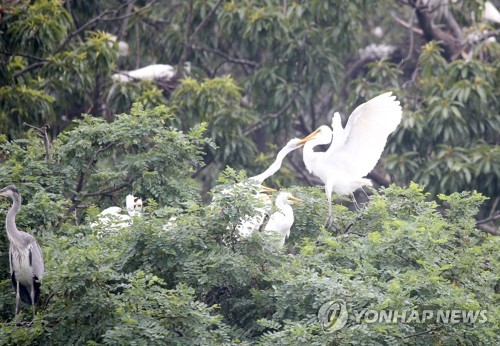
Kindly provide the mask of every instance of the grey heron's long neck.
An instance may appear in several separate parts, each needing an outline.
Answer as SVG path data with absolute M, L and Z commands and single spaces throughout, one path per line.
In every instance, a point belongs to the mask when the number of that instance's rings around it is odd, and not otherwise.
M 13 203 L 11 207 L 7 213 L 6 220 L 6 227 L 9 238 L 20 241 L 20 233 L 16 226 L 15 219 L 15 218 L 21 207 L 21 196 L 17 194 L 14 194 L 12 198 L 13 199 Z

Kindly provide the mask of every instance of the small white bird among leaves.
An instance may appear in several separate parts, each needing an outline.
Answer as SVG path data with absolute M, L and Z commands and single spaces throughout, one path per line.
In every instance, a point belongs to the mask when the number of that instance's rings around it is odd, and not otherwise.
M 105 227 L 107 232 L 117 231 L 121 229 L 125 228 L 131 225 L 133 216 L 140 216 L 142 209 L 142 199 L 138 198 L 130 194 L 126 196 L 126 211 L 119 207 L 115 206 L 107 208 L 100 213 L 98 217 L 98 221 L 90 224 L 91 227 Z M 102 233 L 98 231 L 98 235 L 102 235 Z
M 286 240 L 290 235 L 290 231 L 292 226 L 294 222 L 294 214 L 293 209 L 291 205 L 300 203 L 302 201 L 295 197 L 289 192 L 280 192 L 277 197 L 275 203 L 277 210 L 270 216 L 269 220 L 264 229 L 265 231 L 270 232 L 275 232 L 279 234 L 280 238 L 280 242 L 277 244 L 280 248 L 284 246 Z
M 175 74 L 175 70 L 173 66 L 166 64 L 154 64 L 138 69 L 129 71 L 125 71 L 112 75 L 113 81 L 118 82 L 130 82 L 138 80 L 143 81 L 151 81 L 161 79 L 171 79 Z

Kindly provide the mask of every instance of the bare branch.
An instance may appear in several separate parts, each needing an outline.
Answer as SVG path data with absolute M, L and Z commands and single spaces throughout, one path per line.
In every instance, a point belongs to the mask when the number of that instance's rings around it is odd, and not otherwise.
M 130 186 L 131 182 L 132 181 L 128 181 L 124 183 L 116 186 L 107 190 L 84 194 L 85 197 L 98 196 L 108 195 L 112 193 L 120 190 L 128 186 Z
M 77 29 L 71 32 L 64 40 L 54 52 L 54 55 L 62 51 L 69 42 L 76 36 L 91 26 L 101 21 L 112 21 L 125 19 L 131 16 L 136 15 L 145 10 L 151 7 L 157 0 L 152 1 L 141 8 L 134 12 L 123 16 L 117 17 L 104 17 L 110 14 L 115 14 L 120 12 L 121 10 L 137 0 L 129 0 L 114 10 L 107 9 Z M 33 64 L 27 67 L 21 71 L 13 75 L 13 78 L 16 78 L 22 75 L 40 67 L 44 65 L 48 60 L 44 60 Z
M 35 130 L 35 131 L 39 137 L 43 138 L 46 154 L 46 158 L 48 164 L 50 160 L 50 141 L 48 137 L 47 129 L 51 127 L 47 124 L 41 127 L 40 128 L 26 123 L 24 121 L 23 125 L 31 128 Z
M 292 104 L 295 100 L 296 97 L 300 91 L 300 89 L 297 89 L 286 104 L 279 111 L 275 113 L 266 115 L 264 116 L 258 121 L 244 130 L 243 135 L 246 136 L 260 128 L 263 127 L 266 122 L 272 119 L 274 119 L 280 117 Z
M 189 10 L 185 28 L 184 35 L 183 49 L 180 60 L 179 60 L 175 76 L 174 75 L 173 79 L 178 79 L 182 75 L 183 71 L 182 69 L 192 49 L 191 44 L 203 27 L 205 27 L 209 20 L 215 13 L 221 4 L 223 0 L 218 0 L 212 9 L 202 21 L 195 29 L 193 33 L 189 36 L 189 29 L 192 23 L 193 13 L 193 0 L 190 0 L 189 5 Z
M 308 176 L 304 171 L 304 169 L 300 166 L 293 160 L 290 160 L 291 163 L 293 167 L 302 177 L 308 184 L 310 186 L 314 186 L 316 185 Z
M 228 55 L 221 51 L 214 49 L 198 46 L 193 45 L 192 49 L 206 52 L 215 54 L 223 58 L 228 62 L 238 64 L 244 65 L 248 65 L 254 67 L 258 66 L 258 63 L 250 60 L 237 58 L 234 58 Z
M 190 35 L 189 42 L 192 42 L 194 39 L 198 34 L 206 25 L 207 24 L 209 19 L 214 15 L 217 9 L 218 9 L 222 2 L 222 0 L 218 0 L 217 2 L 212 9 L 208 14 L 196 28 L 191 36 Z
M 481 231 L 497 236 L 500 236 L 500 232 L 495 226 L 487 224 L 481 224 L 476 227 Z
M 48 60 L 46 59 L 31 55 L 22 53 L 17 53 L 4 51 L 0 51 L 0 55 L 1 54 L 8 56 L 19 56 L 31 59 L 42 62 L 46 62 Z
M 399 24 L 417 34 L 423 36 L 423 31 L 419 29 L 414 27 L 410 24 L 406 23 L 406 22 L 399 18 L 393 13 L 391 13 L 392 16 L 395 21 Z

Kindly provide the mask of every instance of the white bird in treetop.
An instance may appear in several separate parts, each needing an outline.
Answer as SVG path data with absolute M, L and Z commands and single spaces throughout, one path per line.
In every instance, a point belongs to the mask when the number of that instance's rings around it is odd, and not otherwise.
M 98 224 L 106 226 L 111 229 L 120 229 L 126 227 L 130 225 L 133 217 L 140 214 L 142 210 L 142 199 L 138 198 L 131 194 L 126 196 L 126 208 L 127 214 L 122 213 L 124 211 L 121 207 L 114 206 L 107 208 L 100 213 L 98 219 L 98 223 L 91 223 L 91 227 L 97 226 Z
M 112 75 L 112 79 L 116 82 L 130 82 L 135 80 L 150 81 L 161 79 L 171 79 L 175 74 L 175 69 L 171 65 L 165 64 L 154 64 L 138 69 L 130 71 L 125 71 Z
M 278 246 L 283 247 L 286 239 L 290 236 L 290 230 L 294 222 L 294 216 L 293 209 L 291 204 L 297 204 L 301 202 L 301 200 L 294 197 L 291 193 L 287 192 L 280 192 L 277 197 L 275 203 L 277 210 L 270 216 L 269 220 L 264 229 L 265 231 L 272 232 L 276 232 L 281 236 Z
M 0 190 L 0 196 L 9 197 L 13 200 L 12 206 L 7 213 L 6 220 L 6 225 L 7 235 L 10 243 L 9 250 L 9 257 L 11 280 L 16 292 L 16 316 L 19 311 L 19 304 L 20 300 L 32 306 L 33 314 L 33 318 L 35 315 L 35 303 L 38 301 L 40 293 L 40 281 L 44 274 L 44 265 L 41 248 L 36 240 L 31 234 L 18 230 L 16 225 L 15 218 L 21 207 L 21 197 L 16 187 L 10 185 Z
M 270 211 L 272 206 L 272 199 L 266 193 L 276 192 L 277 190 L 262 186 L 260 191 L 255 196 L 262 205 L 255 207 L 255 214 L 252 216 L 246 215 L 241 217 L 237 226 L 236 229 L 241 237 L 249 237 L 252 233 L 260 228 L 264 222 L 266 217 Z
M 270 212 L 272 202 L 268 195 L 264 194 L 267 192 L 276 192 L 276 190 L 262 186 L 256 197 L 263 201 L 264 206 L 255 208 L 256 214 L 250 217 L 246 216 L 241 217 L 237 229 L 240 235 L 241 236 L 245 237 L 249 236 L 263 224 L 266 215 Z M 268 178 L 279 170 L 285 157 L 291 152 L 303 146 L 302 139 L 294 138 L 287 142 L 287 144 L 279 151 L 275 160 L 265 171 L 257 175 L 247 178 L 256 185 L 260 185 Z
M 176 67 L 166 64 L 154 64 L 139 69 L 128 71 L 123 71 L 119 73 L 114 74 L 110 77 L 116 82 L 144 81 L 165 80 L 169 80 L 173 78 L 176 72 Z M 184 70 L 188 73 L 190 72 L 191 66 L 190 62 L 186 62 L 184 65 Z
M 113 42 L 117 42 L 118 50 L 118 55 L 121 56 L 128 56 L 129 54 L 129 46 L 127 42 L 123 41 L 117 41 L 117 36 L 115 35 L 110 34 L 109 37 L 110 43 Z
M 396 129 L 402 118 L 402 110 L 400 104 L 393 95 L 389 92 L 380 95 L 358 106 L 350 116 L 345 128 L 342 128 L 340 114 L 335 112 L 332 121 L 332 129 L 325 125 L 322 126 L 301 141 L 304 145 L 303 156 L 304 164 L 310 173 L 320 178 L 325 185 L 325 191 L 327 196 L 329 216 L 326 223 L 331 224 L 332 211 L 331 200 L 333 192 L 343 195 L 350 194 L 358 188 L 366 185 L 371 186 L 371 181 L 364 178 L 376 165 L 384 149 L 388 136 Z M 331 144 L 327 152 L 314 152 L 313 148 L 318 145 Z

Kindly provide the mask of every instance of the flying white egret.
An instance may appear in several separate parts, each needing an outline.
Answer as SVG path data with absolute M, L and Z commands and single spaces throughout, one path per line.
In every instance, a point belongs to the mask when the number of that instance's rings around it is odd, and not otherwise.
M 341 195 L 350 194 L 358 188 L 366 185 L 371 186 L 371 181 L 364 178 L 376 165 L 384 149 L 388 136 L 396 129 L 402 118 L 402 110 L 400 104 L 393 95 L 389 92 L 378 96 L 357 107 L 350 116 L 345 128 L 342 128 L 340 114 L 335 112 L 332 121 L 332 129 L 325 125 L 322 126 L 301 141 L 304 145 L 303 158 L 304 164 L 310 173 L 320 178 L 325 185 L 325 191 L 327 196 L 329 216 L 327 220 L 327 224 L 331 223 L 332 211 L 331 200 L 333 191 Z M 328 144 L 332 143 L 326 152 L 314 152 L 313 148 L 318 145 Z
M 6 227 L 8 238 L 10 243 L 9 250 L 9 257 L 11 281 L 16 292 L 16 309 L 15 314 L 17 315 L 19 311 L 19 304 L 20 300 L 32 306 L 33 319 L 35 315 L 35 303 L 38 301 L 40 293 L 40 281 L 44 273 L 44 265 L 41 248 L 36 240 L 31 234 L 18 230 L 16 225 L 15 218 L 21 207 L 21 197 L 16 187 L 10 185 L 0 190 L 0 196 L 9 197 L 13 200 L 12 206 L 7 213 L 6 220 Z
M 278 245 L 279 247 L 283 247 L 285 243 L 285 240 L 289 237 L 291 228 L 294 222 L 294 216 L 293 209 L 291 204 L 297 204 L 301 202 L 301 200 L 294 197 L 291 193 L 287 192 L 280 192 L 277 197 L 275 203 L 277 210 L 270 216 L 269 220 L 264 229 L 266 231 L 271 232 L 269 231 L 277 232 L 281 237 L 280 243 Z

